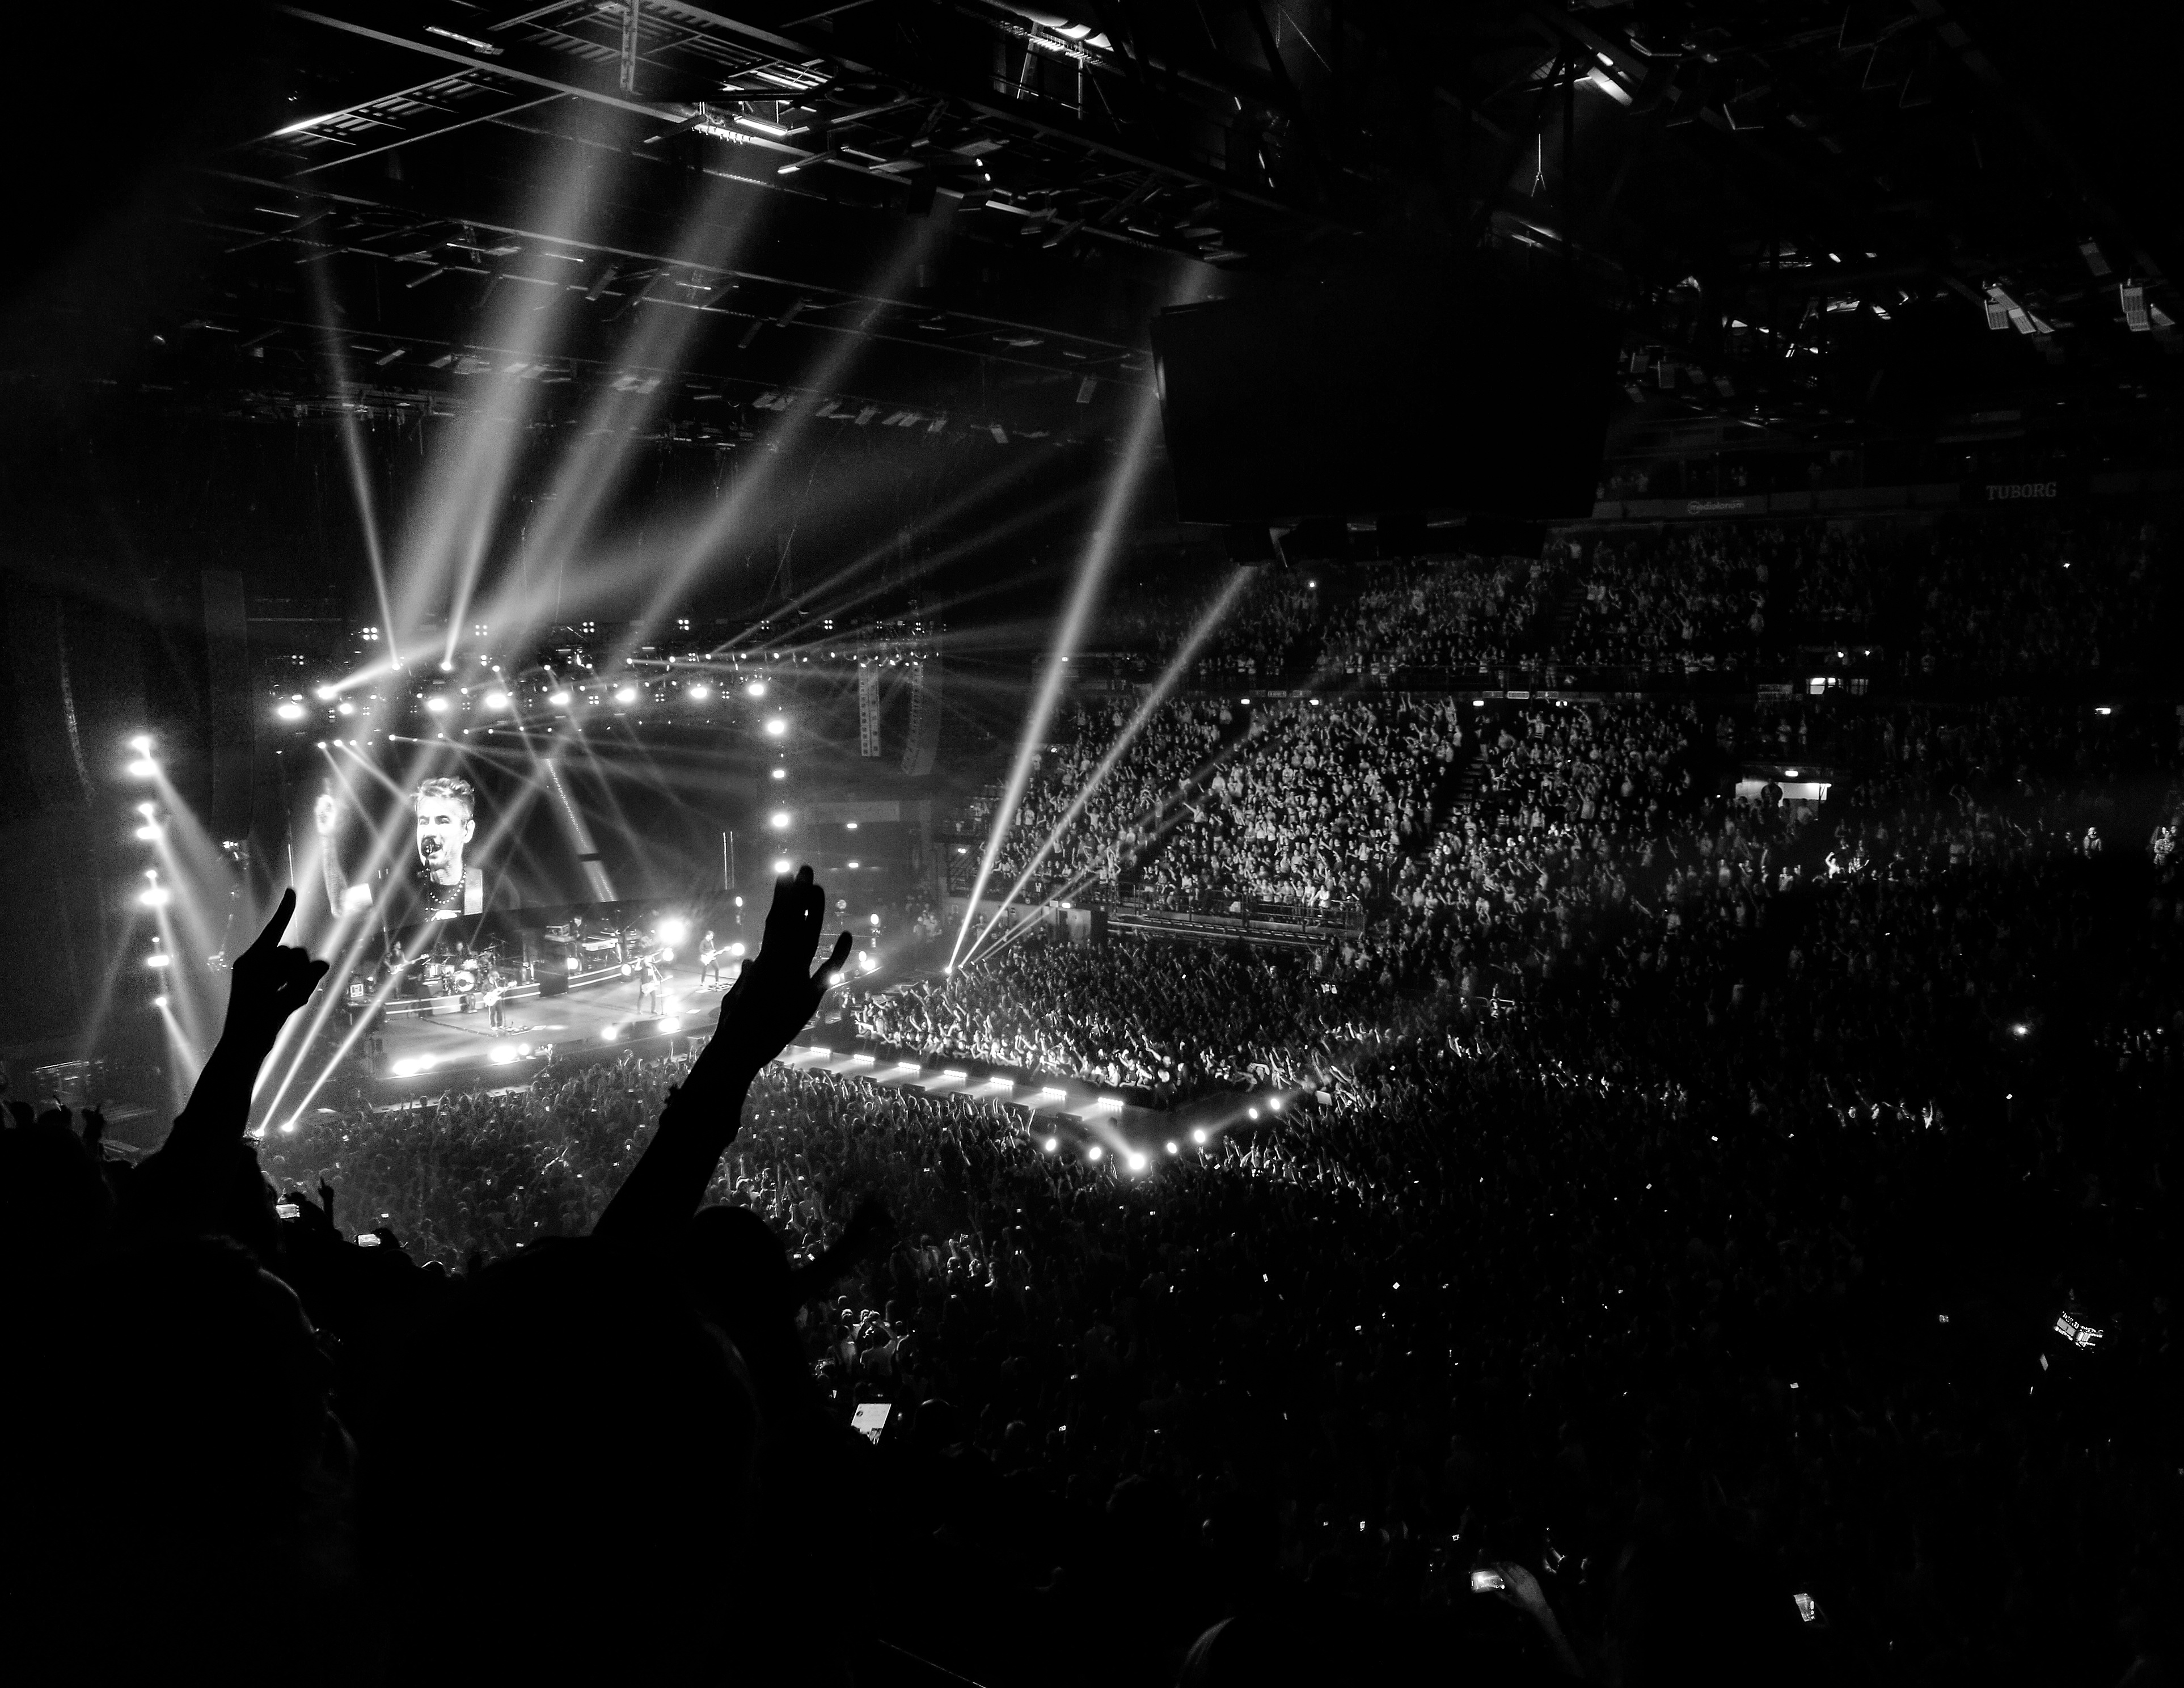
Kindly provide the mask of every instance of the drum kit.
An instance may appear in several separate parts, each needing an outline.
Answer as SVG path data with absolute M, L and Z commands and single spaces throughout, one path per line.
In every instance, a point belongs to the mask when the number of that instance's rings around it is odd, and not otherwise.
M 413 963 L 396 963 L 398 975 L 415 969 L 418 988 L 415 994 L 428 998 L 451 996 L 469 999 L 505 984 L 497 946 L 488 945 L 454 958 L 431 956 Z

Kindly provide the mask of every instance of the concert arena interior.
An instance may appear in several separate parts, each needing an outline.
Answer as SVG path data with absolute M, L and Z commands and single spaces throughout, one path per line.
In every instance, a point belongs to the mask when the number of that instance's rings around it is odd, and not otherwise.
M 2176 13 L 1945 0 L 226 0 L 15 16 L 9 261 L 0 266 L 1 1259 L 6 1273 L 5 1672 L 13 1681 L 753 1683 L 861 1688 L 1211 1688 L 1224 1684 L 2155 1687 L 2184 1680 L 2184 300 Z

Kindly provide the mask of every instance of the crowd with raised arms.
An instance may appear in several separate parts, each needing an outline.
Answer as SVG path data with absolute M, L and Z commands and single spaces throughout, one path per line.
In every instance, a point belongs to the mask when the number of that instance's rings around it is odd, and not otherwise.
M 1217 702 L 1175 703 L 1154 711 L 1105 777 L 1095 784 L 1090 780 L 1135 712 L 1132 702 L 1094 702 L 1072 706 L 1067 738 L 1044 756 L 996 859 L 996 871 L 1013 879 L 1052 838 L 1054 843 L 1036 868 L 1045 878 L 1065 880 L 1078 877 L 1111 880 L 1132 869 L 1194 776 L 1213 759 L 1235 719 L 1228 705 Z M 1057 833 L 1056 829 L 1073 808 L 1078 811 Z
M 1459 710 L 1446 701 L 1286 699 L 1256 705 L 1245 740 L 1213 775 L 1143 877 L 1147 894 L 1190 907 L 1242 911 L 1250 902 L 1324 907 L 1379 894 L 1402 851 L 1427 836 L 1435 788 L 1450 769 L 1462 738 Z
M 1600 542 L 1573 617 L 1555 639 L 1554 655 L 1570 666 L 1690 669 L 1747 666 L 1765 633 L 1773 569 L 1764 551 L 1741 530 L 1711 526 L 1639 532 Z
M 1251 568 L 1239 585 L 1229 571 L 1214 570 L 1210 585 L 1199 572 L 1178 571 L 1133 580 L 1108 591 L 1089 647 L 1096 653 L 1134 653 L 1158 664 L 1171 659 L 1202 625 L 1223 596 L 1234 592 L 1193 660 L 1193 677 L 1206 681 L 1234 677 L 1268 677 L 1308 672 L 1316 657 L 1326 601 L 1318 577 L 1264 566 Z
M 1369 565 L 1358 571 L 1356 595 L 1347 599 L 1324 631 L 1319 666 L 1325 674 L 1389 674 L 1403 669 L 1471 671 L 1501 666 L 1518 658 L 1525 641 L 1567 577 L 1558 565 L 1538 560 L 1465 557 Z

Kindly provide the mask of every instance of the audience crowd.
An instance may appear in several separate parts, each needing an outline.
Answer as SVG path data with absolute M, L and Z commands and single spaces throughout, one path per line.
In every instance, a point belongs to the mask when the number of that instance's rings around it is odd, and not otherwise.
M 1268 903 L 1355 905 L 1351 926 L 1311 943 L 1003 935 L 949 974 L 853 1000 L 846 1032 L 934 1061 L 983 1061 L 1144 1090 L 1156 1108 L 1091 1117 L 769 1062 L 812 1014 L 822 892 L 791 880 L 710 1036 L 392 1106 L 360 1090 L 292 1124 L 248 1127 L 258 1066 L 324 971 L 269 930 L 235 965 L 228 1029 L 164 1147 L 141 1162 L 108 1147 L 100 1116 L 15 1102 L 0 1141 L 17 1482 L 4 1540 L 22 1675 L 604 1676 L 1012 1683 L 1417 1682 L 2156 1684 L 2183 1665 L 2172 1593 L 2184 1567 L 2175 1195 L 2184 1003 L 2184 749 L 2172 704 L 2048 695 L 1888 702 L 1834 693 L 1730 710 L 1697 698 L 1467 700 L 1334 693 L 1161 709 L 1054 852 L 1052 872 L 1122 878 L 1217 914 Z M 1795 619 L 1899 628 L 1903 593 L 1864 539 L 1761 531 L 1631 545 L 1614 596 L 1580 604 L 1564 632 L 1588 661 L 1748 662 L 1777 592 Z M 2134 632 L 2150 537 L 2075 527 L 1981 552 L 1997 588 L 1943 534 L 1918 591 L 1958 671 L 2089 673 Z M 1368 673 L 1466 651 L 1464 587 L 1420 581 L 1335 624 Z M 1018 811 L 1011 863 L 1048 837 L 1128 716 L 1104 703 L 1083 710 Z M 2031 584 L 2066 549 L 2073 585 Z

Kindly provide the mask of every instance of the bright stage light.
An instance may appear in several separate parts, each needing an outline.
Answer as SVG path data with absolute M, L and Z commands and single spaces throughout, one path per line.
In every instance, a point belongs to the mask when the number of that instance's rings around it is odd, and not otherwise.
M 727 952 L 731 958 L 742 958 L 746 953 L 746 947 L 742 941 L 730 943 Z
M 489 1053 L 489 1060 L 496 1064 L 505 1064 L 518 1059 L 517 1050 L 515 1045 L 503 1043 L 493 1045 Z
M 171 902 L 171 894 L 168 889 L 161 885 L 154 884 L 147 888 L 139 896 L 139 901 L 145 907 L 156 909 L 166 906 Z
M 1145 1168 L 1147 1162 L 1146 1157 L 1142 1152 L 1133 1150 L 1128 1154 L 1128 1166 L 1132 1172 L 1142 1172 Z
M 1060 1145 L 1058 1137 L 1050 1136 L 1044 1140 L 1043 1147 L 1045 1151 L 1050 1154 L 1056 1152 Z
M 1173 1140 L 1169 1140 L 1164 1145 L 1166 1152 L 1171 1156 L 1177 1156 L 1179 1152 L 1178 1144 Z
M 320 702 L 333 702 L 338 695 L 337 689 L 331 685 L 322 684 L 315 688 L 315 694 Z
M 298 700 L 292 699 L 282 701 L 277 705 L 275 712 L 280 720 L 290 722 L 300 721 L 304 719 L 306 712 L 304 705 Z
M 1247 1110 L 1248 1117 L 1255 1121 L 1259 1118 L 1259 1110 L 1255 1106 L 1249 1106 Z
M 163 993 L 154 996 L 152 1000 L 152 1006 L 163 1010 L 169 1006 L 170 999 L 166 994 Z
M 356 712 L 355 705 L 345 699 L 337 704 L 336 711 L 337 715 L 345 717 L 354 716 Z
M 1283 1104 L 1279 1097 L 1269 1098 L 1268 1106 L 1273 1111 L 1279 1112 L 1282 1110 Z
M 145 967 L 155 970 L 164 970 L 171 965 L 171 956 L 164 951 L 154 951 L 145 958 Z
M 847 871 L 854 871 L 859 869 L 861 863 L 857 861 L 852 860 L 846 863 Z
M 148 822 L 134 830 L 133 835 L 137 840 L 148 842 L 156 841 L 161 835 L 161 828 L 157 823 Z
M 437 1063 L 437 1057 L 430 1055 L 421 1055 L 398 1059 L 393 1064 L 392 1070 L 398 1076 L 414 1076 L 431 1070 Z
M 153 817 L 157 811 L 157 805 L 149 800 L 142 802 L 135 805 L 136 813 L 148 820 Z
M 1190 1134 L 1190 1137 L 1195 1145 L 1204 1145 L 1207 1140 L 1207 1133 L 1202 1128 L 1194 1128 Z
M 1104 1158 L 1104 1149 L 1095 1143 L 1089 1147 L 1086 1152 L 1088 1161 L 1097 1162 Z
M 692 683 L 687 689 L 687 695 L 694 700 L 703 701 L 710 696 L 710 688 L 705 683 Z
M 767 736 L 777 738 L 783 737 L 788 730 L 788 721 L 784 717 L 775 716 L 768 719 L 765 725 L 764 730 Z
M 878 964 L 876 954 L 869 950 L 861 952 L 859 961 L 860 972 L 869 973 L 876 970 Z
M 130 748 L 140 755 L 148 755 L 153 747 L 153 740 L 148 735 L 140 734 L 131 737 L 127 742 Z
M 777 858 L 772 864 L 773 871 L 777 877 L 787 876 L 792 870 L 792 864 L 788 858 Z
M 425 706 L 429 712 L 436 715 L 443 714 L 449 707 L 448 700 L 444 695 L 435 694 L 425 699 Z
M 159 771 L 158 763 L 148 756 L 140 756 L 126 765 L 125 772 L 135 777 L 147 778 L 155 777 Z
M 637 690 L 632 687 L 625 685 L 616 689 L 614 694 L 614 699 L 616 703 L 627 705 L 635 703 L 638 699 Z
M 566 708 L 572 700 L 572 694 L 566 688 L 555 690 L 549 694 L 548 700 L 552 706 L 558 708 Z
M 744 688 L 744 695 L 755 699 L 765 698 L 768 690 L 766 682 L 762 680 L 754 679 L 746 683 Z
M 786 830 L 791 823 L 791 817 L 787 811 L 777 811 L 769 816 L 769 823 L 775 830 Z
M 880 916 L 877 912 L 873 912 L 868 917 L 870 924 L 876 928 L 880 924 Z
M 679 918 L 667 917 L 659 922 L 655 928 L 655 933 L 663 944 L 681 944 L 687 937 L 688 928 L 686 922 Z
M 483 700 L 484 705 L 488 710 L 498 711 L 509 709 L 510 699 L 504 691 L 496 689 L 488 693 Z
M 787 776 L 787 771 L 785 767 L 777 766 L 771 771 L 771 777 L 776 780 L 784 780 Z
M 671 1034 L 679 1032 L 682 1028 L 682 1019 L 678 1017 L 670 1016 L 661 1018 L 658 1022 L 660 1031 L 664 1033 Z
M 581 971 L 581 962 L 577 956 L 568 956 L 565 960 L 566 970 L 569 974 L 575 974 Z
M 618 1040 L 621 1034 L 622 1028 L 617 1024 L 610 1024 L 603 1028 L 600 1035 L 603 1042 L 614 1042 Z

